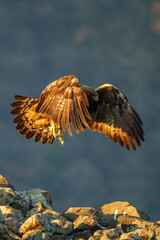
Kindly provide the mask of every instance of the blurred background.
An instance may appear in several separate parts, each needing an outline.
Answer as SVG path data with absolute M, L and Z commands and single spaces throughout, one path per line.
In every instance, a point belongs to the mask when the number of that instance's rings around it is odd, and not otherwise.
M 0 171 L 17 190 L 36 188 L 41 188 L 50 192 L 53 198 L 54 210 L 63 211 L 72 206 L 92 206 L 101 205 L 115 201 L 128 201 L 133 205 L 147 212 L 154 221 L 160 219 L 160 127 L 160 10 L 160 1 L 148 0 L 143 1 L 137 0 L 82 0 L 78 1 L 72 0 L 44 0 L 27 1 L 8 0 L 0 2 Z M 62 148 L 57 139 L 53 145 L 34 143 L 32 139 L 27 141 L 24 137 L 19 135 L 12 123 L 13 118 L 10 114 L 11 109 L 10 105 L 15 94 L 33 97 L 39 97 L 43 89 L 51 82 L 58 78 L 72 73 L 79 79 L 80 83 L 88 85 L 94 88 L 105 83 L 110 83 L 114 85 L 127 95 L 129 100 L 143 120 L 146 140 L 136 152 L 124 149 L 101 134 L 87 130 L 79 136 L 75 134 L 72 139 L 66 132 L 64 138 L 65 144 Z

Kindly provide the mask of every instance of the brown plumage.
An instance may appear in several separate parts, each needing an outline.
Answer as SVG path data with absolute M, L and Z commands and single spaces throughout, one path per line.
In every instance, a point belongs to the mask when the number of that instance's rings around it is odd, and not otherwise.
M 98 131 L 105 134 L 109 138 L 122 146 L 126 146 L 127 149 L 130 150 L 130 143 L 134 150 L 136 150 L 136 145 L 141 146 L 141 141 L 144 141 L 144 132 L 142 126 L 143 125 L 141 120 L 134 108 L 129 104 L 126 96 L 117 88 L 110 84 L 104 84 L 96 89 L 80 84 L 77 78 L 72 75 L 68 75 L 57 80 L 48 85 L 39 98 L 32 98 L 20 96 L 15 96 L 16 101 L 10 105 L 14 108 L 11 112 L 12 115 L 18 115 L 13 121 L 20 134 L 25 136 L 27 140 L 34 137 L 35 142 L 41 141 L 44 145 L 47 142 L 52 143 L 57 136 L 63 145 L 63 131 L 67 130 L 70 136 L 72 136 L 71 125 L 76 133 L 78 134 L 86 128 L 94 131 Z

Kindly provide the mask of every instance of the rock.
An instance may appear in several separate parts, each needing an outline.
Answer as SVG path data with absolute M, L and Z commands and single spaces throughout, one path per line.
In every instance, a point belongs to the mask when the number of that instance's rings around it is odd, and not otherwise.
M 100 221 L 99 222 L 101 226 L 109 228 L 113 228 L 116 227 L 117 223 L 118 222 L 114 219 L 114 215 L 106 214 L 105 215 L 101 215 Z
M 49 202 L 48 203 L 48 198 L 45 197 L 45 195 L 47 196 L 47 194 L 45 194 L 44 195 L 44 191 L 46 193 L 46 191 L 39 189 L 35 189 L 31 190 L 28 190 L 24 193 L 29 196 L 30 201 L 30 205 L 33 207 L 35 207 L 38 202 L 41 202 L 43 205 L 45 209 L 52 209 L 52 208 Z M 49 195 L 49 192 L 48 194 Z
M 73 224 L 64 218 L 64 217 L 57 214 L 54 214 L 55 212 L 49 209 L 49 211 L 45 211 L 41 213 L 35 214 L 30 217 L 21 225 L 19 233 L 22 234 L 23 234 L 29 231 L 37 229 L 42 230 L 46 232 L 50 232 L 52 236 L 55 233 L 64 234 L 68 234 L 72 231 L 73 227 Z M 36 234 L 40 234 L 39 232 Z
M 51 222 L 51 224 L 55 226 L 55 233 L 64 234 L 69 234 L 73 229 L 73 223 L 64 218 L 61 214 L 52 210 L 49 209 L 44 211 L 43 210 L 42 214 L 48 216 Z
M 29 212 L 30 204 L 30 199 L 28 195 L 27 196 L 26 191 L 21 192 L 23 191 L 21 191 L 17 192 L 19 191 L 15 191 L 15 197 L 14 201 L 11 205 L 11 207 L 21 211 L 24 217 L 26 214 L 28 210 Z
M 70 222 L 62 218 L 57 219 L 51 221 L 51 222 L 54 226 L 55 224 L 55 232 L 61 234 L 66 234 L 66 235 L 70 233 L 73 229 L 73 224 Z
M 135 233 L 136 231 L 137 233 L 137 229 L 142 229 L 147 232 L 151 234 L 152 236 L 152 233 L 155 233 L 156 236 L 160 236 L 160 225 L 156 223 L 145 221 L 141 219 L 131 217 L 127 216 L 119 216 L 117 220 L 118 220 L 119 223 L 121 223 L 123 231 L 125 232 L 129 232 L 135 230 L 136 230 Z
M 38 229 L 46 231 L 51 231 L 53 234 L 55 231 L 55 225 L 53 224 L 51 224 L 49 217 L 40 213 L 33 215 L 26 220 L 21 226 L 19 232 L 21 234 L 23 234 L 30 230 Z
M 74 230 L 79 231 L 95 229 L 99 227 L 99 225 L 97 221 L 93 216 L 81 215 L 79 217 L 78 216 L 74 222 L 73 221 L 74 226 Z
M 42 214 L 47 216 L 51 219 L 50 220 L 60 219 L 61 217 L 61 219 L 65 219 L 61 214 L 57 212 L 50 209 L 48 209 L 44 211 L 43 210 Z
M 143 230 L 143 229 L 139 229 L 131 233 L 126 233 L 122 234 L 120 238 L 118 239 L 121 240 L 127 240 L 125 239 L 130 240 L 147 240 L 158 239 L 160 238 L 156 238 L 156 236 L 154 232 L 146 231 Z
M 117 223 L 116 222 L 117 217 L 121 215 L 127 215 L 131 216 L 138 217 L 145 220 L 149 220 L 149 216 L 141 210 L 137 209 L 130 204 L 131 203 L 125 202 L 112 202 L 114 203 L 106 204 L 102 206 L 95 207 L 95 208 L 99 213 L 101 217 L 100 218 L 100 225 L 107 227 L 115 227 Z
M 53 209 L 48 201 L 52 202 L 49 197 L 49 192 L 47 195 L 47 192 L 43 190 L 39 189 L 35 189 L 31 190 L 26 190 L 22 192 L 19 192 L 15 191 L 15 200 L 12 204 L 11 206 L 21 211 L 25 217 L 27 213 L 29 210 L 28 217 L 35 213 L 41 212 L 40 207 L 40 206 L 36 204 L 41 204 L 41 206 L 43 209 L 44 210 L 49 209 Z
M 111 204 L 106 204 L 100 207 L 96 207 L 96 208 L 100 213 L 104 215 L 109 214 L 114 216 L 116 212 L 116 214 L 117 216 L 127 214 L 125 215 L 137 217 L 142 219 L 145 220 L 149 220 L 150 218 L 147 214 L 140 210 L 132 206 L 130 203 L 126 202 L 122 202 L 116 201 L 118 202 L 109 203 Z
M 61 214 L 50 209 L 43 211 L 42 214 L 49 217 L 50 220 L 52 225 L 54 225 L 55 229 L 55 232 L 61 234 L 69 234 L 73 229 L 73 224 L 62 216 Z
M 8 186 L 8 182 L 7 179 L 0 174 L 0 184 L 4 186 Z
M 0 206 L 0 215 L 1 223 L 3 223 L 7 229 L 11 231 L 11 232 L 18 233 L 18 230 L 20 226 L 20 223 L 23 218 L 22 213 L 18 210 L 14 209 L 10 207 L 4 206 Z
M 47 191 L 40 189 L 41 194 L 43 194 L 43 195 L 47 201 L 52 207 L 53 204 L 51 194 Z
M 121 232 L 121 230 L 117 229 L 107 229 L 103 230 L 97 230 L 93 235 L 93 237 L 90 237 L 89 240 L 95 239 L 98 240 L 104 240 L 115 239 L 119 239 Z
M 9 231 L 7 228 L 8 227 L 5 227 L 1 222 L 0 224 L 0 238 L 1 240 L 5 239 L 3 240 L 7 239 L 5 240 L 10 240 L 13 239 L 11 240 L 21 239 L 19 236 L 14 233 Z
M 43 211 L 43 214 L 47 214 L 51 216 L 53 219 L 57 218 L 57 216 L 62 216 L 62 217 L 64 216 L 60 214 L 60 213 L 50 209 L 46 209 L 48 210 Z
M 15 191 L 14 187 L 8 183 L 7 179 L 1 175 L 0 176 L 0 187 L 4 187 L 2 188 L 7 187 L 8 189 L 8 187 L 12 189 L 14 191 Z
M 9 217 L 17 219 L 17 221 L 18 221 L 20 222 L 23 218 L 21 211 L 17 210 L 7 206 L 0 206 L 0 219 L 3 220 L 8 219 Z
M 22 237 L 23 240 L 24 240 L 36 239 L 34 240 L 38 239 L 36 240 L 40 239 L 49 240 L 50 238 L 49 234 L 47 234 L 47 232 L 42 231 L 44 230 L 39 230 L 39 229 L 37 230 L 30 230 L 25 233 Z
M 51 236 L 51 240 L 74 240 L 69 236 L 65 235 L 61 235 L 55 234 L 52 238 Z M 82 240 L 82 239 L 81 238 L 81 240 Z
M 4 238 L 4 240 L 7 235 L 8 237 L 8 231 L 6 227 L 1 223 L 0 224 L 0 239 Z M 6 239 L 7 239 L 7 238 L 6 237 Z
M 149 229 L 138 229 L 133 232 L 135 233 L 130 233 L 130 235 L 132 238 L 136 235 L 142 239 L 155 239 L 156 237 L 156 235 L 154 231 Z
M 0 205 L 10 205 L 14 200 L 14 193 L 12 189 L 8 187 L 0 187 Z
M 11 232 L 18 233 L 18 230 L 20 226 L 20 224 L 16 219 L 8 218 L 9 219 L 2 220 L 1 223 L 3 223 L 7 229 L 11 231 Z
M 90 207 L 72 207 L 70 208 L 63 214 L 65 218 L 66 216 L 66 218 L 71 221 L 75 221 L 77 217 L 81 215 L 82 216 L 91 216 L 97 220 L 99 220 L 100 216 L 99 212 L 94 208 Z
M 144 240 L 138 236 L 136 236 L 136 234 L 131 236 L 130 232 L 128 235 L 128 233 L 124 233 L 124 235 L 123 233 L 119 239 L 120 240 Z M 133 233 L 132 232 L 132 234 L 133 234 Z M 148 238 L 148 240 L 149 240 L 149 239 Z
M 35 207 L 31 209 L 31 210 L 27 212 L 26 217 L 28 218 L 37 213 L 41 213 L 45 210 L 42 203 L 40 202 L 38 202 Z
M 16 234 L 12 232 L 8 231 L 8 233 L 7 240 L 18 240 L 16 239 L 20 240 L 22 238 L 20 237 Z
M 81 240 L 79 239 L 83 240 L 82 239 L 86 240 L 89 239 L 90 236 L 92 236 L 92 232 L 89 230 L 84 230 L 86 231 L 81 231 L 73 233 L 70 237 L 71 237 L 71 239 Z

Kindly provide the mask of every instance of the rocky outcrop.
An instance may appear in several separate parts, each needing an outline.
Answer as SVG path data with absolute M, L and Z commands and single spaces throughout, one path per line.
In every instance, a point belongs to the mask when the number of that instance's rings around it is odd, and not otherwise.
M 76 240 L 80 239 L 99 240 L 117 239 L 122 240 L 149 240 L 160 239 L 160 221 L 154 223 L 149 221 L 149 216 L 142 211 L 134 207 L 127 202 L 115 202 L 101 206 L 93 207 L 72 207 L 63 213 L 55 212 L 52 206 L 52 199 L 49 193 L 43 190 L 39 189 L 20 191 L 15 191 L 13 187 L 9 185 L 6 179 L 0 175 L 0 239 L 22 239 L 27 240 L 31 239 L 61 240 Z

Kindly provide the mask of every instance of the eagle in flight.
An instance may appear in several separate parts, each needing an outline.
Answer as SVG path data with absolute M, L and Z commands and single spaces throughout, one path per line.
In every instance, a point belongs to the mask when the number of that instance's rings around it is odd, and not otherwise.
M 93 131 L 98 131 L 105 134 L 105 135 L 116 143 L 126 147 L 130 151 L 130 144 L 136 151 L 136 145 L 141 146 L 141 141 L 144 141 L 144 132 L 142 126 L 143 124 L 139 116 L 132 106 L 128 102 L 127 97 L 117 88 L 110 84 L 104 84 L 96 89 L 80 84 L 77 78 L 73 75 L 69 75 L 58 79 L 47 86 L 41 94 L 39 98 L 26 97 L 17 95 L 14 97 L 16 101 L 10 105 L 14 108 L 11 112 L 12 115 L 17 115 L 13 122 L 20 134 L 25 136 L 27 140 L 33 137 L 36 143 L 40 140 L 44 144 L 48 141 L 51 145 L 57 136 L 63 146 L 63 131 L 67 130 L 70 136 L 72 136 L 71 125 L 76 133 L 80 135 L 80 131 L 84 132 L 84 129 L 89 129 Z

